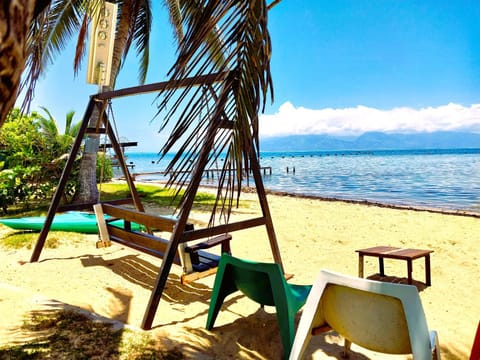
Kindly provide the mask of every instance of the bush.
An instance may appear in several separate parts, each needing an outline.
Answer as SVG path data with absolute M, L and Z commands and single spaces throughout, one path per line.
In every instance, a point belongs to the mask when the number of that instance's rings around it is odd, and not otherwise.
M 31 202 L 44 198 L 52 192 L 54 185 L 50 183 L 53 178 L 58 177 L 59 170 L 57 165 L 50 163 L 57 154 L 54 150 L 54 145 L 46 139 L 40 129 L 38 114 L 22 115 L 18 109 L 14 109 L 7 118 L 5 123 L 0 131 L 0 147 L 2 151 L 2 158 L 0 170 L 0 205 L 5 214 L 9 205 L 22 203 L 25 208 L 29 208 Z
M 64 168 L 79 128 L 78 123 L 72 126 L 73 111 L 67 114 L 65 131 L 64 135 L 59 133 L 56 121 L 46 109 L 42 108 L 49 117 L 44 117 L 35 112 L 27 115 L 21 113 L 19 109 L 13 109 L 8 116 L 3 126 L 0 130 L 0 208 L 3 213 L 7 212 L 8 206 L 21 205 L 24 209 L 29 209 L 31 204 L 44 202 L 52 197 Z M 79 187 L 78 179 L 80 164 L 80 154 L 75 161 L 64 191 L 63 201 L 67 203 L 72 201 Z M 110 181 L 113 177 L 112 164 L 110 158 L 103 153 L 98 153 L 96 173 L 98 181 Z
M 113 177 L 113 171 L 112 162 L 109 156 L 107 156 L 104 152 L 100 152 L 96 154 L 98 155 L 97 156 L 96 175 L 98 183 L 102 182 L 106 182 L 110 181 Z

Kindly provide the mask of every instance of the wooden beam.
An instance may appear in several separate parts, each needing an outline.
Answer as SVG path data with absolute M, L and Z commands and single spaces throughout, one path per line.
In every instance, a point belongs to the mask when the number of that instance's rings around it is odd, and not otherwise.
M 269 208 L 266 194 L 260 171 L 260 165 L 257 157 L 252 149 L 250 156 L 250 162 L 259 200 L 264 217 L 266 222 L 265 224 L 266 226 L 274 261 L 279 264 L 279 265 L 285 275 L 285 271 L 281 257 L 271 215 Z
M 265 225 L 266 223 L 265 217 L 250 219 L 233 223 L 218 225 L 214 227 L 195 230 L 186 232 L 183 234 L 181 242 L 184 242 L 206 238 L 222 234 L 241 230 L 258 226 Z
M 125 147 L 130 147 L 137 146 L 138 144 L 138 142 L 119 142 L 119 144 L 122 148 Z M 100 148 L 111 148 L 113 147 L 111 143 L 100 144 Z
M 107 227 L 110 240 L 141 251 L 160 258 L 163 258 L 168 245 L 168 240 L 145 233 L 126 230 L 112 225 L 107 225 Z M 177 253 L 174 262 L 177 265 L 182 265 Z
M 103 204 L 102 208 L 104 213 L 116 218 L 145 225 L 147 227 L 161 231 L 172 232 L 177 224 L 176 220 L 166 217 L 159 216 L 150 214 L 143 212 L 139 212 L 120 207 L 107 204 Z
M 159 92 L 170 89 L 177 89 L 190 86 L 195 86 L 214 83 L 222 80 L 229 74 L 226 72 L 225 72 L 211 74 L 198 76 L 179 80 L 173 80 L 138 86 L 116 90 L 102 92 L 94 95 L 94 98 L 98 100 L 105 100 L 134 95 L 146 94 L 153 92 Z
M 85 203 L 81 203 L 71 204 L 60 205 L 57 209 L 58 212 L 70 211 L 75 210 L 83 210 L 87 209 L 91 210 L 94 205 L 98 203 L 99 202 L 89 202 Z M 131 198 L 125 198 L 121 199 L 118 199 L 106 201 L 102 201 L 101 203 L 104 204 L 104 203 L 112 205 L 120 205 L 133 204 L 133 199 Z
M 215 112 L 213 115 L 207 131 L 207 137 L 199 155 L 198 161 L 192 175 L 189 185 L 188 195 L 185 200 L 179 214 L 178 223 L 170 240 L 165 257 L 162 262 L 161 267 L 153 288 L 141 326 L 145 330 L 151 329 L 153 321 L 173 263 L 178 248 L 184 234 L 190 212 L 203 175 L 204 170 L 208 161 L 210 151 L 213 149 L 215 137 L 210 135 L 215 134 L 222 119 L 222 114 L 227 97 L 225 96 L 217 102 Z M 223 91 L 227 90 L 229 84 L 223 84 Z

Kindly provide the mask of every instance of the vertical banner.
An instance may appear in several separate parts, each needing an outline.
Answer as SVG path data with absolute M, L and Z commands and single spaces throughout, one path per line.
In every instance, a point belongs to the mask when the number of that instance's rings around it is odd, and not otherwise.
M 100 8 L 95 14 L 92 20 L 90 31 L 90 42 L 88 59 L 87 78 L 87 83 L 94 84 L 101 86 L 108 86 L 110 82 L 111 70 L 115 33 L 116 28 L 117 4 L 105 2 L 105 6 Z

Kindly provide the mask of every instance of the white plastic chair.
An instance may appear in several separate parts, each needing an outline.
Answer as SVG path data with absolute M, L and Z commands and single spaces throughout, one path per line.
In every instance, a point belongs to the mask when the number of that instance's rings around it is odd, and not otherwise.
M 440 359 L 440 350 L 436 331 L 429 332 L 425 316 L 417 288 L 413 286 L 382 282 L 348 276 L 328 271 L 322 269 L 307 299 L 298 327 L 290 356 L 291 360 L 301 358 L 312 336 L 321 332 L 333 329 L 340 335 L 345 338 L 345 356 L 348 356 L 348 352 L 352 343 L 373 351 L 390 354 L 413 354 L 414 360 Z

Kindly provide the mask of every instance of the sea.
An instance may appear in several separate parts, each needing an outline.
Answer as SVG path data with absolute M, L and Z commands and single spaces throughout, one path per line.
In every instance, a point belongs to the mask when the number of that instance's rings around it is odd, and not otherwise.
M 260 154 L 260 164 L 265 188 L 272 191 L 323 198 L 368 202 L 394 206 L 403 206 L 453 211 L 480 213 L 480 148 L 475 149 L 435 149 L 335 151 L 281 152 L 264 152 Z M 147 181 L 164 181 L 168 179 L 161 173 L 174 154 L 168 154 L 161 162 L 157 153 L 130 152 L 125 154 L 132 173 L 146 175 L 136 175 L 136 180 Z M 205 176 L 203 180 L 204 185 L 214 185 L 215 179 Z

